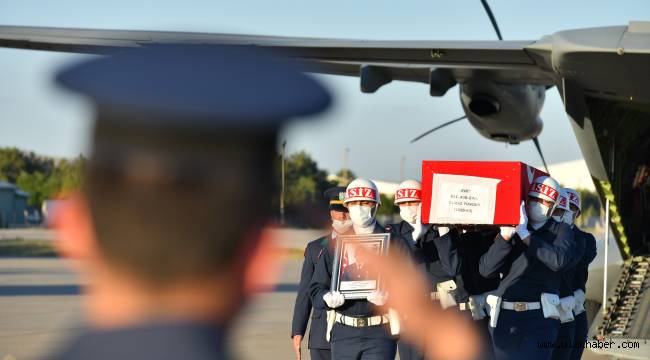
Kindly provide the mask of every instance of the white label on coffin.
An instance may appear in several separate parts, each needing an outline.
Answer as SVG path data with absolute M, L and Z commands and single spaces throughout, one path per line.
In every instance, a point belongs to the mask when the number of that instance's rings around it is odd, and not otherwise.
M 496 186 L 502 180 L 498 179 L 480 177 L 444 174 L 434 174 L 432 185 L 432 196 L 429 222 L 443 224 L 493 224 L 496 202 Z

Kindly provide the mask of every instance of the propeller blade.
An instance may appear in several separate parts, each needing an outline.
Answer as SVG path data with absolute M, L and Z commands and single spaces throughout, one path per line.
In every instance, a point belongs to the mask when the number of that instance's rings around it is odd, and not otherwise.
M 464 115 L 460 117 L 442 124 L 433 128 L 433 129 L 427 131 L 410 141 L 410 143 L 413 143 L 430 134 L 435 131 L 445 127 L 459 121 L 467 118 L 467 115 Z
M 543 155 L 540 144 L 539 145 L 538 137 L 535 137 L 532 139 L 537 150 L 540 156 L 544 166 L 546 172 L 550 174 L 549 170 L 548 169 L 547 164 Z
M 488 3 L 487 4 L 487 0 L 481 0 L 481 2 L 487 13 L 494 28 L 496 33 L 499 40 L 503 40 L 501 33 L 495 18 Z

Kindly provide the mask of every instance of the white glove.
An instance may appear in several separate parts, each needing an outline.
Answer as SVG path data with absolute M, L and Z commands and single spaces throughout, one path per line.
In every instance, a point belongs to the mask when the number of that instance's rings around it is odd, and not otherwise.
M 344 295 L 337 291 L 330 291 L 323 295 L 323 300 L 325 301 L 329 308 L 337 308 L 344 304 L 345 300 Z
M 373 304 L 379 306 L 383 306 L 386 302 L 387 298 L 387 294 L 386 293 L 382 291 L 375 290 L 368 294 L 366 299 Z
M 528 220 L 526 213 L 526 210 L 524 201 L 522 201 L 520 208 L 520 220 L 519 224 L 515 229 L 515 231 L 519 236 L 522 240 L 530 236 L 530 232 L 527 230 Z
M 515 233 L 516 228 L 514 227 L 507 226 L 503 227 L 500 227 L 500 233 L 503 238 L 507 241 L 511 239 L 511 238 Z
M 440 226 L 436 229 L 438 229 L 439 235 L 441 237 L 449 233 L 449 227 L 446 227 Z

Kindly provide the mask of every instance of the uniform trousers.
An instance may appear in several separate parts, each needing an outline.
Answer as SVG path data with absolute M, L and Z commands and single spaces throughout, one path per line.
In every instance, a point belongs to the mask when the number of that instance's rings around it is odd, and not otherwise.
M 309 349 L 310 355 L 311 360 L 330 360 L 331 358 L 331 351 L 328 349 Z
M 519 312 L 512 310 L 501 309 L 496 328 L 490 327 L 490 331 L 494 350 L 494 356 L 496 360 L 550 360 L 553 350 L 553 344 L 557 338 L 560 323 L 559 320 L 544 318 L 542 310 L 532 310 Z
M 574 341 L 575 335 L 575 321 L 570 321 L 572 322 L 561 323 L 559 329 L 558 336 L 556 341 L 556 345 L 553 351 L 552 358 L 554 360 L 569 360 L 574 347 L 576 345 Z
M 490 331 L 489 322 L 489 317 L 479 320 L 474 320 L 475 325 L 483 343 L 483 349 L 479 358 L 481 360 L 494 360 L 494 353 Z
M 332 328 L 331 339 L 331 355 L 333 360 L 394 360 L 397 347 L 395 339 L 388 334 L 388 326 L 372 326 L 361 328 L 357 328 L 337 323 Z
M 398 342 L 398 349 L 400 360 L 423 360 L 426 358 L 421 350 L 404 340 L 400 339 Z
M 586 342 L 589 328 L 588 325 L 587 315 L 586 311 L 576 316 L 574 321 L 575 325 L 574 340 L 575 345 L 572 349 L 570 359 L 573 360 L 579 360 L 581 357 L 584 350 L 584 343 Z

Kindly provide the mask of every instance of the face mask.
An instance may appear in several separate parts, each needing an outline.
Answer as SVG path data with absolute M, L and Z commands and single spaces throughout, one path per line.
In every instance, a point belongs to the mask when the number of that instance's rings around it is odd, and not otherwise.
M 349 212 L 352 223 L 357 226 L 362 227 L 366 227 L 371 224 L 373 220 L 373 216 L 372 211 L 373 211 L 373 207 L 362 206 L 352 206 L 348 208 Z
M 563 215 L 562 216 L 558 216 L 556 215 L 552 216 L 554 220 L 555 220 L 558 222 L 563 222 L 569 225 L 572 225 L 573 223 L 573 213 L 570 211 L 565 211 Z
M 549 211 L 549 207 L 537 202 L 532 201 L 528 203 L 528 215 L 530 219 L 533 223 L 539 223 L 547 221 L 549 217 L 548 215 Z
M 419 210 L 420 205 L 414 205 L 416 206 L 410 205 L 412 206 L 400 206 L 400 215 L 403 220 L 411 224 L 413 224 L 417 221 Z
M 348 231 L 348 230 L 352 225 L 352 221 L 349 219 L 345 220 L 332 220 L 332 226 L 335 231 L 340 234 L 342 234 Z

